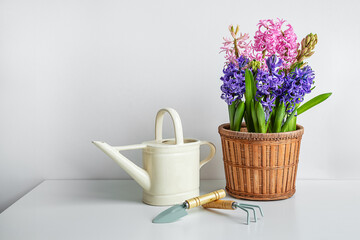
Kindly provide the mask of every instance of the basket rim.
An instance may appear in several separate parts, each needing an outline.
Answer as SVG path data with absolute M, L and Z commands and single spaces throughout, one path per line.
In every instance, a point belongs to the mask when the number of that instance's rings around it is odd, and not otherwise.
M 272 133 L 263 133 L 243 132 L 230 130 L 230 124 L 228 123 L 223 123 L 225 124 L 221 124 L 218 128 L 218 131 L 221 136 L 222 137 L 238 139 L 257 140 L 272 141 L 276 140 L 293 139 L 301 138 L 304 132 L 304 129 L 302 125 L 296 124 L 296 129 L 297 130 L 288 132 Z M 246 127 L 246 123 L 243 123 L 241 128 Z

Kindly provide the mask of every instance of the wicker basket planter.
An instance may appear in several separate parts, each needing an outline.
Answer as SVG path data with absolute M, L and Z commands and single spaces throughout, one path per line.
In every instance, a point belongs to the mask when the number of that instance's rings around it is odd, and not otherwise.
M 226 180 L 226 189 L 230 195 L 236 198 L 255 200 L 276 200 L 290 198 L 295 192 L 295 185 L 301 140 L 304 130 L 302 126 L 297 125 L 297 131 L 278 133 L 250 133 L 246 131 L 246 127 L 243 125 L 240 132 L 229 130 L 229 124 L 224 124 L 219 126 L 218 130 L 221 137 L 224 165 Z

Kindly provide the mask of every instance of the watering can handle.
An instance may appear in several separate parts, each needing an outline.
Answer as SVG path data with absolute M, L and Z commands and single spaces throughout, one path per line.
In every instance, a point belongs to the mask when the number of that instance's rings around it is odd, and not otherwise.
M 155 140 L 159 142 L 163 141 L 162 140 L 162 128 L 164 115 L 167 111 L 168 112 L 172 119 L 174 127 L 175 137 L 175 145 L 179 145 L 184 143 L 183 136 L 183 132 L 182 127 L 181 120 L 178 114 L 174 109 L 170 108 L 165 108 L 160 110 L 159 110 L 156 117 L 155 128 Z
M 204 141 L 200 141 L 200 145 L 204 145 L 205 144 L 209 146 L 210 148 L 210 152 L 209 154 L 204 160 L 200 161 L 200 168 L 208 162 L 213 158 L 216 152 L 216 148 L 214 144 L 210 142 Z

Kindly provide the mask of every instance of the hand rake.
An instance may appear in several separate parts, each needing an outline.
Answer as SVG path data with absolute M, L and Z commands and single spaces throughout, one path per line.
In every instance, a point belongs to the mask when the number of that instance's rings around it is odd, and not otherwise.
M 254 220 L 256 223 L 257 219 L 255 208 L 257 208 L 259 211 L 262 217 L 264 216 L 261 207 L 257 205 L 246 204 L 238 203 L 234 201 L 228 200 L 216 200 L 218 201 L 211 202 L 203 205 L 204 208 L 212 208 L 223 209 L 227 209 L 231 210 L 240 209 L 246 212 L 247 214 L 247 224 L 249 224 L 250 220 L 250 215 L 249 211 L 250 209 L 253 213 Z

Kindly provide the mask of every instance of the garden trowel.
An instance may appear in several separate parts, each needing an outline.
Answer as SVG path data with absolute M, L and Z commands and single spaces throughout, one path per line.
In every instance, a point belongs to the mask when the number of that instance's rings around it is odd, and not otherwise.
M 222 189 L 215 191 L 201 196 L 189 199 L 180 204 L 175 205 L 162 212 L 154 218 L 152 222 L 155 223 L 168 223 L 173 222 L 181 218 L 182 217 L 187 215 L 187 213 L 186 209 L 189 209 L 209 203 L 225 197 L 226 195 L 225 191 Z

